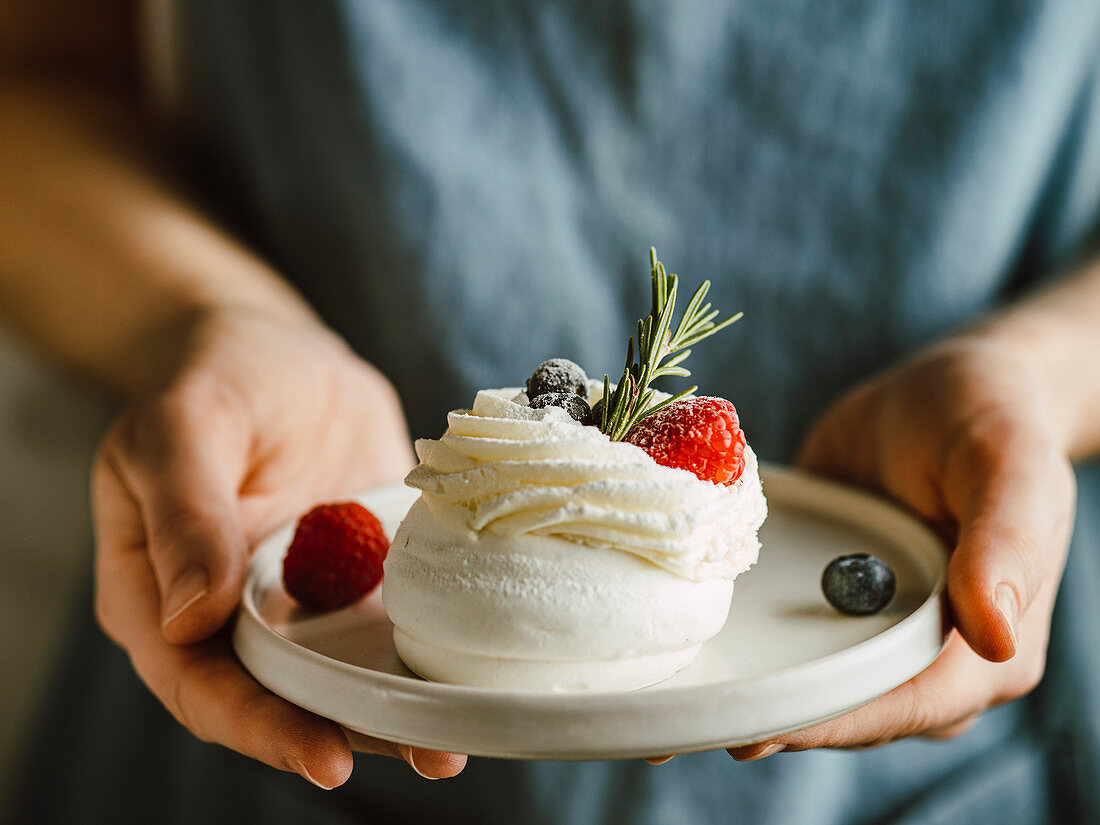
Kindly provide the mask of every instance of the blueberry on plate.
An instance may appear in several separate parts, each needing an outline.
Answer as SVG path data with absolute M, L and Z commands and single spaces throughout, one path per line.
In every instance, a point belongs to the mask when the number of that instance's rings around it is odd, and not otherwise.
M 547 393 L 572 393 L 587 399 L 587 375 L 580 366 L 568 359 L 556 358 L 541 362 L 526 383 L 527 396 L 532 399 Z
M 880 559 L 867 553 L 857 553 L 839 557 L 830 562 L 824 570 L 821 581 L 822 590 L 829 603 L 840 612 L 851 615 L 869 615 L 879 612 L 889 604 L 896 592 L 896 577 L 890 567 Z
M 572 393 L 553 392 L 541 394 L 531 399 L 529 406 L 534 409 L 540 409 L 553 406 L 562 408 L 574 419 L 583 424 L 589 424 L 591 419 L 591 410 L 587 402 L 579 396 Z

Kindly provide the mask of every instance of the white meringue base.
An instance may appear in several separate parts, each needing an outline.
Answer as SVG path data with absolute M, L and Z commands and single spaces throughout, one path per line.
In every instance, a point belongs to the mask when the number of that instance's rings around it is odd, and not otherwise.
M 386 611 L 394 625 L 397 650 L 410 669 L 431 680 L 526 691 L 629 690 L 663 680 L 689 663 L 702 643 L 719 632 L 727 619 L 733 590 L 733 579 L 718 577 L 695 582 L 616 548 L 586 546 L 559 538 L 529 535 L 508 537 L 473 531 L 457 532 L 439 525 L 422 499 L 416 502 L 395 534 L 385 565 L 382 593 Z
M 409 669 L 428 680 L 472 686 L 513 690 L 565 691 L 619 691 L 640 688 L 661 682 L 692 662 L 702 645 L 695 645 L 679 650 L 625 659 L 596 661 L 538 661 L 484 656 L 441 648 L 417 640 L 395 627 L 393 637 L 396 649 L 401 659 Z

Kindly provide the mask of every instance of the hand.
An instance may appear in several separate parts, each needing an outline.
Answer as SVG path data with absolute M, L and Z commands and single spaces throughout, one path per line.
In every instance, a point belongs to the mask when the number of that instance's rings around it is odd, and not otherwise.
M 119 417 L 102 444 L 93 470 L 93 507 L 96 537 L 96 613 L 103 630 L 128 652 L 138 674 L 175 717 L 201 739 L 219 743 L 329 789 L 345 782 L 352 770 L 351 748 L 403 758 L 422 775 L 438 778 L 459 773 L 466 757 L 418 749 L 343 732 L 336 724 L 283 701 L 254 681 L 238 663 L 222 630 L 238 603 L 251 546 L 257 539 L 316 502 L 403 477 L 414 462 L 400 405 L 390 384 L 318 324 L 239 311 L 206 316 L 191 329 L 185 354 L 166 387 L 127 408 Z
M 882 491 L 939 529 L 953 548 L 949 564 L 947 595 L 955 625 L 943 654 L 922 673 L 879 699 L 840 718 L 801 731 L 728 751 L 736 760 L 756 759 L 782 750 L 879 745 L 910 736 L 945 738 L 965 731 L 983 710 L 1031 692 L 1043 675 L 1051 615 L 1071 533 L 1075 501 L 1075 485 L 1061 425 L 1064 415 L 1050 406 L 1044 374 L 1023 350 L 992 339 L 974 337 L 948 342 L 857 388 L 828 411 L 806 440 L 800 463 L 809 469 Z

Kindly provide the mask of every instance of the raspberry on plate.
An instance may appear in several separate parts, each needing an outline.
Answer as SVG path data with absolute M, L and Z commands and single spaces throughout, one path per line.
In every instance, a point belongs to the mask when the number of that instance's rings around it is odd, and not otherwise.
M 354 501 L 318 505 L 301 517 L 284 561 L 283 581 L 288 593 L 301 604 L 314 609 L 329 610 L 353 603 L 375 588 L 382 579 L 382 565 L 389 547 L 389 542 L 378 519 L 367 509 Z
M 697 397 L 674 402 L 639 421 L 628 434 L 626 440 L 646 451 L 658 464 L 690 471 L 702 480 L 718 484 L 730 485 L 737 481 L 745 467 L 744 451 L 746 443 L 735 408 L 728 400 L 714 397 Z

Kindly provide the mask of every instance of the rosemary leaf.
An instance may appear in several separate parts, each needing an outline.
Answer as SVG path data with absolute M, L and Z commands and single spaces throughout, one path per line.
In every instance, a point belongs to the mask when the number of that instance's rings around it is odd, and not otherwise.
M 688 377 L 692 373 L 680 364 L 692 353 L 690 347 L 741 318 L 739 313 L 717 324 L 713 321 L 719 314 L 705 299 L 712 283 L 707 279 L 695 290 L 674 331 L 672 323 L 678 289 L 678 276 L 674 273 L 668 273 L 657 257 L 655 248 L 650 247 L 651 278 L 651 313 L 637 323 L 637 347 L 633 336 L 629 340 L 623 378 L 612 392 L 609 377 L 605 375 L 600 429 L 613 440 L 622 440 L 641 419 L 694 392 L 696 386 L 654 404 L 655 390 L 648 385 L 658 378 L 667 376 Z

